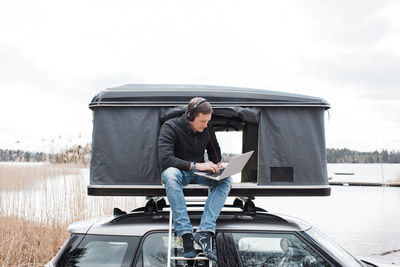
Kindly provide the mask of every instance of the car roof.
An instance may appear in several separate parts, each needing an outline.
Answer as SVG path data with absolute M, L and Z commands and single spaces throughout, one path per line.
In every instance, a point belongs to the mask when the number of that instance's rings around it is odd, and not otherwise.
M 68 227 L 68 231 L 72 233 L 103 235 L 142 236 L 151 231 L 167 231 L 169 224 L 169 211 L 160 211 L 156 212 L 134 212 L 117 216 L 106 216 L 94 219 L 78 222 L 73 224 Z M 223 210 L 217 220 L 216 231 L 264 231 L 293 232 L 304 231 L 312 227 L 309 224 L 298 219 L 285 215 L 278 215 L 262 211 L 252 212 L 247 212 L 230 210 Z M 189 214 L 194 229 L 199 225 L 202 211 L 190 211 Z

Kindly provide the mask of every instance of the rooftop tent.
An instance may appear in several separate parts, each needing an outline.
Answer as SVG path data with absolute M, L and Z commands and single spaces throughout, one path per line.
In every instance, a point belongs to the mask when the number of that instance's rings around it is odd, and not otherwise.
M 102 91 L 93 98 L 88 107 L 93 110 L 93 127 L 92 156 L 90 170 L 90 183 L 88 191 L 90 195 L 165 195 L 161 182 L 161 172 L 157 157 L 157 143 L 159 131 L 162 123 L 169 119 L 183 114 L 190 99 L 197 96 L 202 96 L 212 104 L 214 111 L 211 122 L 216 131 L 242 131 L 243 135 L 242 153 L 252 150 L 256 151 L 242 172 L 242 183 L 233 186 L 241 189 L 248 188 L 256 195 L 269 195 L 273 190 L 275 195 L 291 195 L 290 190 L 295 189 L 294 195 L 330 195 L 330 189 L 328 185 L 325 150 L 324 113 L 330 106 L 325 100 L 315 97 L 256 89 L 215 86 L 185 85 L 145 85 L 135 84 L 111 88 Z

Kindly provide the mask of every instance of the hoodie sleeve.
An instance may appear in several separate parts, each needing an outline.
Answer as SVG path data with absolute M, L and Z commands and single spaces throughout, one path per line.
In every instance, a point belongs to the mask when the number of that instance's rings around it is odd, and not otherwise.
M 177 137 L 172 125 L 168 121 L 162 125 L 160 132 L 158 140 L 158 157 L 161 168 L 165 170 L 169 167 L 174 167 L 181 170 L 188 171 L 190 170 L 190 166 L 191 162 L 175 157 L 174 150 Z

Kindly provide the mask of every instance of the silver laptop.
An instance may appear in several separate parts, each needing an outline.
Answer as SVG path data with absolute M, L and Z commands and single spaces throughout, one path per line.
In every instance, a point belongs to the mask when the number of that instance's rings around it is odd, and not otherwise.
M 254 151 L 252 151 L 233 157 L 225 167 L 225 168 L 220 169 L 220 173 L 213 174 L 213 173 L 202 171 L 198 171 L 194 172 L 195 174 L 203 176 L 210 179 L 217 180 L 221 180 L 228 177 L 240 172 L 244 167 Z

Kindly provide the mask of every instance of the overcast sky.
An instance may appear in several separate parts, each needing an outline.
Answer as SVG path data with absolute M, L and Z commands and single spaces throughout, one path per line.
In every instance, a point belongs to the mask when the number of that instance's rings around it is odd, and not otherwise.
M 0 83 L 1 95 L 0 148 L 24 149 L 46 151 L 76 143 L 84 144 L 91 141 L 92 119 L 88 104 L 93 96 L 102 89 L 130 83 L 158 83 L 222 85 L 266 89 L 316 96 L 326 99 L 332 106 L 326 117 L 326 135 L 327 147 L 352 149 L 367 151 L 378 149 L 400 150 L 400 1 L 336 1 L 205 1 L 166 1 L 98 1 L 21 1 L 1 0 L 0 5 Z

